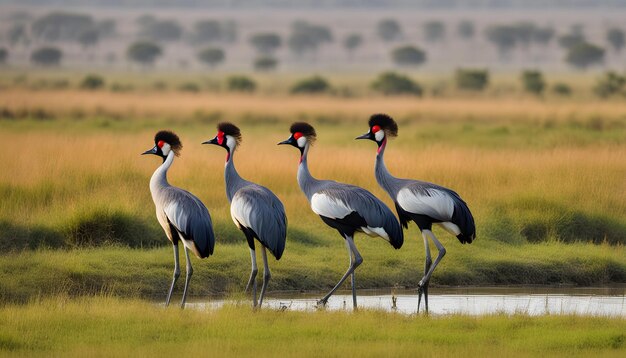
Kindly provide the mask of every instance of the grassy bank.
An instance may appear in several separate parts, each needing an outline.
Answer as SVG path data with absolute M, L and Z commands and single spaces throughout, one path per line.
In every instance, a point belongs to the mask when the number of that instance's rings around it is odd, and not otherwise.
M 626 351 L 625 323 L 623 319 L 565 316 L 530 317 L 523 315 L 508 316 L 500 315 L 480 317 L 457 316 L 435 317 L 413 317 L 376 311 L 344 312 L 281 312 L 270 310 L 252 312 L 248 306 L 229 306 L 214 310 L 193 310 L 165 309 L 144 301 L 115 299 L 99 297 L 71 300 L 60 298 L 35 301 L 27 305 L 0 307 L 0 354 L 15 356 L 48 356 L 52 355 L 77 356 L 171 356 L 176 354 L 234 356 L 341 356 L 346 355 L 369 356 L 535 356 L 539 355 L 560 356 L 623 356 Z
M 286 253 L 281 261 L 272 265 L 274 278 L 271 289 L 324 289 L 334 284 L 348 263 L 340 237 L 313 214 L 296 183 L 297 151 L 275 145 L 289 135 L 288 127 L 292 120 L 309 120 L 316 125 L 319 138 L 309 157 L 313 175 L 361 185 L 393 207 L 387 195 L 377 186 L 373 174 L 375 145 L 352 140 L 367 130 L 366 119 L 372 112 L 387 111 L 400 122 L 400 136 L 391 143 L 386 155 L 388 168 L 398 176 L 432 181 L 455 189 L 467 201 L 476 219 L 479 239 L 471 245 L 461 246 L 454 238 L 441 231 L 436 232 L 449 251 L 431 283 L 446 285 L 473 284 L 558 284 L 599 285 L 626 281 L 626 263 L 623 246 L 626 242 L 626 106 L 619 102 L 490 101 L 486 99 L 424 100 L 378 98 L 346 100 L 316 97 L 219 96 L 147 93 L 123 94 L 76 92 L 41 92 L 7 91 L 1 98 L 0 141 L 6 149 L 0 152 L 0 250 L 0 292 L 3 301 L 24 302 L 39 294 L 110 292 L 124 296 L 162 296 L 171 274 L 171 250 L 155 218 L 148 186 L 149 177 L 160 161 L 138 154 L 151 147 L 153 135 L 160 128 L 172 128 L 180 134 L 185 148 L 168 175 L 170 182 L 197 194 L 211 211 L 218 240 L 215 257 L 197 263 L 191 291 L 197 295 L 241 289 L 249 269 L 248 254 L 243 238 L 232 223 L 223 183 L 224 150 L 198 144 L 213 137 L 217 120 L 230 120 L 240 125 L 245 139 L 234 159 L 241 175 L 272 189 L 285 205 L 290 224 Z M 416 286 L 423 257 L 423 246 L 415 227 L 406 232 L 405 247 L 395 252 L 384 241 L 358 237 L 356 242 L 366 261 L 357 274 L 359 287 Z
M 35 297 L 61 294 L 72 296 L 106 293 L 122 297 L 148 297 L 158 300 L 164 299 L 170 282 L 173 266 L 170 248 L 151 249 L 101 248 L 89 249 L 24 251 L 20 253 L 0 256 L 0 302 L 27 302 Z M 448 253 L 432 278 L 433 285 L 488 285 L 517 284 L 522 285 L 559 284 L 587 286 L 626 282 L 625 252 L 622 246 L 579 244 L 566 245 L 557 243 L 510 245 L 494 243 L 482 240 L 466 248 L 448 241 Z M 343 274 L 348 264 L 341 239 L 333 236 L 331 242 L 303 243 L 290 242 L 281 261 L 271 260 L 272 279 L 268 290 L 329 290 Z M 421 277 L 423 260 L 421 239 L 411 238 L 400 251 L 395 251 L 381 240 L 357 238 L 357 244 L 364 258 L 364 262 L 357 271 L 357 287 L 362 288 L 382 288 L 395 286 L 415 288 Z M 202 298 L 226 292 L 237 293 L 244 289 L 250 270 L 248 250 L 242 239 L 240 244 L 218 245 L 214 256 L 202 261 L 192 257 L 194 272 L 190 287 L 190 295 Z M 181 278 L 175 293 L 181 295 L 183 282 Z

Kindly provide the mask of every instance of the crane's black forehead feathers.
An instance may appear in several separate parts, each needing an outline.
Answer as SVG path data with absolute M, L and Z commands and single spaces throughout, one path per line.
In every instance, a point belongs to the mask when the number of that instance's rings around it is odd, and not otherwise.
M 314 141 L 316 138 L 316 134 L 315 130 L 310 124 L 303 122 L 296 122 L 291 125 L 290 130 L 292 134 L 299 132 L 303 134 L 310 142 Z
M 395 121 L 389 116 L 385 114 L 375 114 L 370 117 L 369 122 L 369 126 L 370 128 L 377 125 L 383 129 L 387 135 L 393 137 L 397 136 L 398 131 L 398 127 Z
M 156 145 L 159 141 L 163 141 L 170 145 L 171 150 L 173 150 L 176 155 L 180 155 L 180 151 L 183 147 L 181 142 L 178 136 L 174 132 L 166 130 L 163 130 L 158 132 L 155 136 L 155 143 Z
M 217 125 L 217 127 L 218 131 L 222 131 L 225 135 L 229 135 L 235 138 L 237 146 L 241 143 L 242 139 L 242 137 L 241 132 L 239 128 L 233 124 L 229 122 L 222 122 Z

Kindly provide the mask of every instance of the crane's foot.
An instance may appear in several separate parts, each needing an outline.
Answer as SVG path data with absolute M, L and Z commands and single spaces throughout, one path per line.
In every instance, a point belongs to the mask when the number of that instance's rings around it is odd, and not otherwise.
M 419 313 L 420 309 L 421 302 L 423 293 L 423 287 L 420 285 L 418 285 L 418 290 L 417 288 L 418 296 L 418 300 L 417 313 Z
M 422 299 L 422 295 L 424 298 L 424 304 L 425 308 L 424 310 L 425 314 L 428 314 L 428 286 L 429 282 L 427 280 L 424 284 L 421 280 L 418 284 L 418 300 L 417 313 L 419 313 Z
M 321 309 L 325 308 L 327 303 L 327 300 L 329 299 L 320 299 L 316 304 L 316 308 Z

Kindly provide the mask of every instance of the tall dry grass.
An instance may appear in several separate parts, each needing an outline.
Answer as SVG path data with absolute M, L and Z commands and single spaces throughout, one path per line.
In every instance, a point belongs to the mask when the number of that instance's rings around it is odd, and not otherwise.
M 0 276 L 0 298 L 22 301 L 40 290 L 54 292 L 37 277 L 51 277 L 50 282 L 66 282 L 72 295 L 114 284 L 121 293 L 160 294 L 171 274 L 171 255 L 169 247 L 147 252 L 109 248 L 107 242 L 143 249 L 168 244 L 154 217 L 154 208 L 148 188 L 149 177 L 160 162 L 159 158 L 139 154 L 153 146 L 154 132 L 166 127 L 179 133 L 185 147 L 168 174 L 170 182 L 199 196 L 211 212 L 219 244 L 207 270 L 195 270 L 203 283 L 217 277 L 213 286 L 194 285 L 191 290 L 224 289 L 242 284 L 249 269 L 245 240 L 231 222 L 223 175 L 225 150 L 199 144 L 215 135 L 216 120 L 231 120 L 241 127 L 244 139 L 234 158 L 241 176 L 271 188 L 285 204 L 289 221 L 288 249 L 274 272 L 274 289 L 326 289 L 345 269 L 345 253 L 336 232 L 322 224 L 295 183 L 299 155 L 296 149 L 275 144 L 289 136 L 288 127 L 293 119 L 312 121 L 318 132 L 318 141 L 310 153 L 309 162 L 313 176 L 355 184 L 367 188 L 393 208 L 392 202 L 374 180 L 375 144 L 353 139 L 367 130 L 366 119 L 372 112 L 402 110 L 390 111 L 400 122 L 400 137 L 390 142 L 386 155 L 387 166 L 395 176 L 431 181 L 454 189 L 467 201 L 477 221 L 478 239 L 474 244 L 462 246 L 444 232 L 437 232 L 450 253 L 434 277 L 433 284 L 562 283 L 588 285 L 621 282 L 626 278 L 623 244 L 626 238 L 626 128 L 622 102 L 557 103 L 536 101 L 491 103 L 485 100 L 434 100 L 384 99 L 282 98 L 135 93 L 127 95 L 41 92 L 28 93 L 8 92 L 0 98 L 0 107 L 36 109 L 41 106 L 51 115 L 48 119 L 24 117 L 0 119 L 0 141 L 5 149 L 0 152 L 0 249 L 11 254 L 2 258 L 6 273 Z M 402 251 L 391 250 L 384 241 L 358 237 L 356 241 L 367 262 L 359 274 L 359 287 L 378 287 L 396 284 L 415 286 L 424 251 L 416 229 L 410 227 Z M 14 253 L 24 248 L 104 246 L 90 251 Z M 207 120 L 192 114 L 199 109 L 223 113 Z M 142 263 L 139 272 L 118 271 L 130 261 Z M 81 116 L 72 113 L 75 107 L 85 106 Z
M 533 98 L 505 98 L 496 100 L 488 98 L 432 98 L 418 99 L 411 97 L 374 97 L 342 98 L 323 96 L 291 96 L 279 95 L 271 96 L 204 93 L 194 94 L 175 92 L 140 92 L 126 93 L 71 91 L 32 91 L 9 88 L 0 98 L 0 107 L 15 111 L 27 109 L 41 109 L 61 116 L 71 114 L 90 116 L 106 113 L 130 117 L 185 118 L 195 115 L 219 113 L 224 119 L 263 115 L 287 121 L 323 116 L 331 121 L 363 120 L 373 113 L 385 112 L 393 114 L 401 120 L 411 121 L 428 120 L 447 121 L 468 120 L 477 122 L 529 120 L 540 124 L 547 121 L 582 120 L 590 117 L 625 120 L 626 104 L 622 101 L 587 100 L 583 101 L 543 101 Z

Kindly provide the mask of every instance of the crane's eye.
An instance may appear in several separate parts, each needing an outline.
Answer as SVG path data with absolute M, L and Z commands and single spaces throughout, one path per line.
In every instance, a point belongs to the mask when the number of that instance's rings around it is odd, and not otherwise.
M 161 141 L 158 141 L 157 145 L 159 148 L 163 148 L 163 147 L 165 143 L 163 140 L 159 140 Z
M 297 132 L 293 134 L 294 139 L 298 140 L 298 139 L 302 137 L 304 135 L 300 132 Z
M 217 134 L 218 144 L 221 145 L 222 145 L 224 141 L 224 132 L 220 131 L 219 130 Z
M 375 134 L 376 133 L 381 130 L 381 127 L 377 125 L 374 125 L 371 130 L 371 132 Z

